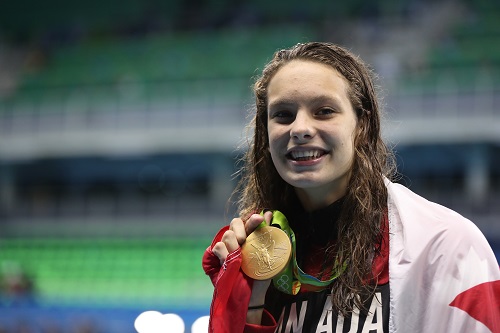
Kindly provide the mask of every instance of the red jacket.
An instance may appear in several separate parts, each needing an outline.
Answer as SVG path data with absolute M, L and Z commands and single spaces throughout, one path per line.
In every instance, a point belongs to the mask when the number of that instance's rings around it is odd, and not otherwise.
M 252 290 L 253 280 L 245 275 L 240 269 L 241 265 L 241 248 L 229 254 L 222 267 L 219 259 L 212 251 L 213 246 L 222 239 L 222 235 L 230 228 L 226 226 L 219 231 L 211 244 L 204 253 L 202 263 L 204 271 L 210 278 L 214 286 L 214 292 L 210 312 L 209 333 L 233 333 L 237 332 L 252 333 L 272 333 L 276 328 L 276 323 L 273 317 L 265 309 L 263 314 L 262 325 L 254 325 L 246 323 L 246 318 L 248 306 Z

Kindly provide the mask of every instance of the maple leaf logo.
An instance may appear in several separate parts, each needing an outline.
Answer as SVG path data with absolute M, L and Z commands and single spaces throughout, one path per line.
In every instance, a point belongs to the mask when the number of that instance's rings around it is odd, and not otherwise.
M 459 294 L 449 305 L 453 307 L 456 307 L 466 312 L 475 319 L 481 322 L 486 326 L 494 333 L 500 333 L 500 326 L 498 323 L 498 319 L 500 316 L 500 280 L 487 282 L 475 286 Z
M 473 318 L 482 323 L 494 333 L 500 333 L 500 328 L 498 319 L 500 316 L 500 280 L 492 281 L 491 272 L 486 259 L 481 259 L 472 246 L 467 255 L 458 262 L 457 270 L 453 277 L 456 282 L 460 281 L 456 286 L 455 294 L 459 294 L 455 298 L 449 305 L 465 311 Z M 471 269 L 475 271 L 472 275 L 470 272 Z

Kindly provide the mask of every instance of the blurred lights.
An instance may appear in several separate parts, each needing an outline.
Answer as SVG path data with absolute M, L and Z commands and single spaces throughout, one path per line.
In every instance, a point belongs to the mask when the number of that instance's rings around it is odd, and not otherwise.
M 194 321 L 191 328 L 191 333 L 207 333 L 208 331 L 209 320 L 209 316 L 203 316 Z
M 155 311 L 145 311 L 138 316 L 135 321 L 134 326 L 138 333 L 185 333 L 185 326 L 184 322 L 181 317 L 175 314 L 163 314 L 159 312 Z
M 182 318 L 176 314 L 163 314 L 157 311 L 145 311 L 136 318 L 134 325 L 138 333 L 185 333 L 185 324 Z M 195 320 L 191 328 L 191 333 L 208 333 L 209 316 L 202 316 Z

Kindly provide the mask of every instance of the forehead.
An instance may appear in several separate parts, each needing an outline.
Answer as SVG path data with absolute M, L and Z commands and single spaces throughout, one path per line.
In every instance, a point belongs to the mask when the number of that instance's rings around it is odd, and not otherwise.
M 340 99 L 348 99 L 348 91 L 349 85 L 347 80 L 336 70 L 331 66 L 317 62 L 305 60 L 292 60 L 279 69 L 272 78 L 269 83 L 267 91 L 268 98 L 268 102 L 272 103 L 272 99 L 277 98 L 285 97 L 289 98 L 293 97 L 297 98 L 318 95 L 328 95 Z

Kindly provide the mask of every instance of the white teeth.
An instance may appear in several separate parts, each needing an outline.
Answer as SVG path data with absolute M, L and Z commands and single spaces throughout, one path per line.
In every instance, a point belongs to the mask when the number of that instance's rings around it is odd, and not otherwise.
M 312 150 L 308 151 L 293 151 L 290 153 L 293 159 L 298 159 L 317 158 L 321 156 L 322 154 L 322 152 L 318 150 Z

